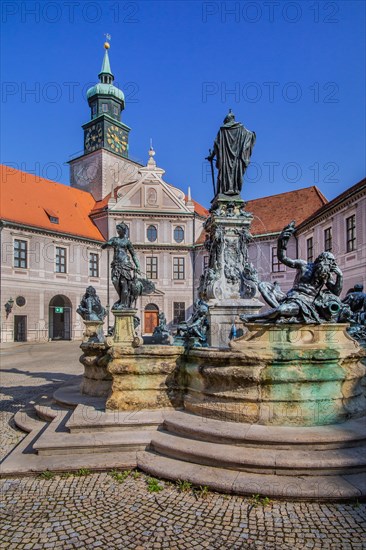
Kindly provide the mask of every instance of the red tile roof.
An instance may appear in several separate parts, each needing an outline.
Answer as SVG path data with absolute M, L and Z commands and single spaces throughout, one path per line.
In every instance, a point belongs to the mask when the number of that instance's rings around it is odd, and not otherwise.
M 87 192 L 29 174 L 4 165 L 0 165 L 1 176 L 0 219 L 47 230 L 57 233 L 67 234 L 99 241 L 104 241 L 103 237 L 88 215 L 94 206 L 95 202 L 91 194 Z M 59 223 L 51 223 L 50 216 L 58 218 Z
M 297 226 L 328 202 L 324 196 L 316 186 L 310 187 L 261 198 L 248 201 L 245 209 L 254 215 L 254 219 L 251 228 L 252 235 L 258 235 L 276 233 L 280 232 L 285 225 L 292 220 L 295 220 Z

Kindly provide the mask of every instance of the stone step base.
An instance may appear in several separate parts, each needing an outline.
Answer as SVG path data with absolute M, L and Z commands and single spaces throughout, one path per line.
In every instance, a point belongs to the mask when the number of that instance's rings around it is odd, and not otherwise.
M 46 422 L 41 420 L 37 414 L 33 405 L 29 405 L 29 406 L 17 412 L 13 417 L 15 425 L 21 430 L 27 433 L 34 431 L 38 431 L 46 426 Z
M 191 439 L 222 444 L 260 448 L 297 450 L 295 449 L 320 450 L 354 447 L 366 445 L 366 417 L 334 425 L 306 427 L 270 426 L 221 421 L 207 418 L 198 415 L 177 411 L 172 411 L 164 418 L 164 429 L 174 434 Z
M 137 465 L 137 452 L 122 452 L 75 454 L 69 454 L 66 449 L 65 454 L 45 455 L 38 455 L 33 449 L 33 443 L 37 436 L 37 432 L 33 431 L 26 436 L 12 452 L 3 461 L 0 466 L 0 477 L 4 477 L 39 474 L 47 470 L 54 472 L 76 472 L 81 469 L 87 469 L 91 471 L 102 471 L 114 469 L 122 470 L 135 468 Z
M 61 415 L 49 424 L 33 445 L 33 449 L 41 456 L 69 455 L 102 453 L 105 454 L 112 452 L 127 452 L 145 449 L 149 444 L 153 435 L 151 431 L 147 430 L 124 430 L 113 432 L 108 432 L 98 431 L 82 433 L 70 433 L 66 426 L 72 412 L 63 412 Z
M 366 472 L 366 446 L 345 449 L 313 450 L 306 451 L 302 449 L 284 450 L 240 446 L 214 443 L 189 439 L 165 432 L 160 432 L 153 435 L 150 447 L 155 453 L 192 463 L 217 467 L 233 470 L 267 474 L 286 475 L 328 475 Z
M 150 475 L 170 480 L 185 480 L 197 486 L 206 486 L 212 490 L 232 494 L 250 495 L 257 494 L 277 499 L 294 500 L 325 501 L 339 501 L 353 499 L 362 499 L 366 497 L 366 475 L 358 474 L 339 476 L 287 476 L 267 475 L 235 471 L 222 468 L 195 464 L 157 455 L 151 452 L 138 452 L 137 459 L 137 466 Z
M 94 397 L 86 395 L 80 393 L 80 388 L 82 377 L 78 377 L 78 381 L 73 383 L 72 385 L 65 385 L 58 389 L 54 392 L 53 397 L 56 403 L 64 407 L 71 408 L 76 408 L 80 404 L 91 406 L 105 410 L 106 398 L 100 397 Z
M 73 434 L 77 433 L 117 431 L 124 431 L 138 428 L 140 430 L 148 430 L 162 425 L 166 417 L 171 411 L 171 409 L 124 411 L 114 411 L 106 412 L 93 406 L 83 405 L 78 405 L 67 422 L 65 427 Z

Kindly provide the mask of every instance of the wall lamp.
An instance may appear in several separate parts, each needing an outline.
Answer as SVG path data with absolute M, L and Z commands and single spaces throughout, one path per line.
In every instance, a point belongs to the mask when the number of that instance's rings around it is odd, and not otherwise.
M 10 297 L 6 303 L 5 302 L 4 308 L 5 306 L 6 315 L 6 319 L 7 319 L 12 311 L 14 304 L 14 300 Z

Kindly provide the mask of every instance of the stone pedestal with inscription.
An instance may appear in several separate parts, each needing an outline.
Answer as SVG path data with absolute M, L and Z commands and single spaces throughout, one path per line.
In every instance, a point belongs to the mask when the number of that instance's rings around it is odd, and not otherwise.
M 208 319 L 210 326 L 208 342 L 210 346 L 219 347 L 227 347 L 232 326 L 238 319 L 239 315 L 245 313 L 256 313 L 264 306 L 258 299 L 258 278 L 254 267 L 248 259 L 248 242 L 252 239 L 250 228 L 253 216 L 245 210 L 245 203 L 239 196 L 235 199 L 223 196 L 216 199 L 211 209 L 211 215 L 205 223 L 206 235 L 205 247 L 209 253 L 209 262 L 207 268 L 201 277 L 199 291 L 200 298 L 208 304 L 209 308 Z

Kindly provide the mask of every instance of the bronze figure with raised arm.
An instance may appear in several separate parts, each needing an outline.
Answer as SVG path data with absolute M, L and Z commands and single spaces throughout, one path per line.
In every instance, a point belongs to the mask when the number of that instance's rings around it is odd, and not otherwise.
M 287 248 L 288 242 L 295 230 L 295 223 L 291 222 L 283 230 L 278 239 L 278 259 L 285 265 L 297 270 L 292 289 L 278 301 L 274 295 L 271 302 L 279 305 L 262 313 L 251 315 L 241 315 L 241 319 L 245 322 L 253 322 L 257 321 L 271 323 L 321 323 L 331 321 L 337 321 L 342 308 L 342 304 L 339 298 L 342 289 L 343 279 L 342 272 L 336 263 L 334 255 L 329 252 L 322 252 L 312 263 L 301 259 L 292 259 L 287 256 Z
M 128 228 L 125 223 L 121 223 L 116 226 L 118 236 L 112 238 L 101 246 L 104 249 L 110 247 L 114 249 L 114 254 L 111 266 L 112 282 L 119 296 L 119 300 L 114 304 L 112 309 L 122 309 L 133 308 L 136 302 L 137 296 L 141 294 L 140 283 L 136 275 L 140 272 L 140 266 L 134 248 L 132 244 L 127 236 Z

